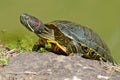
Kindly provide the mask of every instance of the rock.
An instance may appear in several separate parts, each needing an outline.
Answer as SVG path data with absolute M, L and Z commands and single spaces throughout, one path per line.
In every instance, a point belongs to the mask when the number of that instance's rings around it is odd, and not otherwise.
M 50 52 L 42 54 L 34 52 L 30 53 L 26 53 L 20 54 L 10 59 L 8 66 L 6 66 L 2 69 L 0 71 L 0 80 L 119 80 L 120 78 L 120 73 L 116 73 L 112 68 L 114 67 L 109 63 L 100 61 L 85 59 L 77 55 L 71 56 L 56 55 L 56 54 Z
M 18 53 L 16 48 L 15 48 L 11 50 L 7 47 L 4 45 L 0 45 L 0 51 L 1 55 L 0 53 L 0 59 L 3 55 L 4 56 L 8 58 L 10 58 L 16 56 Z

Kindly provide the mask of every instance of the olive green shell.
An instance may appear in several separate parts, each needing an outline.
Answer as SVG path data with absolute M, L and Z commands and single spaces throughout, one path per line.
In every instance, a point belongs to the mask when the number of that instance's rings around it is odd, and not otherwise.
M 58 35 L 59 36 L 63 34 L 68 38 L 72 40 L 77 41 L 79 43 L 84 44 L 91 48 L 97 52 L 103 57 L 107 60 L 111 62 L 113 62 L 113 60 L 110 54 L 110 51 L 105 43 L 99 36 L 99 35 L 89 28 L 78 24 L 73 23 L 69 21 L 63 21 L 58 20 L 54 21 L 50 23 L 46 24 L 47 25 L 52 25 L 50 24 L 57 26 L 55 27 L 59 29 L 57 30 L 60 30 L 62 34 Z M 65 44 L 65 40 L 67 39 L 63 38 L 64 42 L 61 43 L 64 44 Z M 60 37 L 56 37 L 59 42 L 59 39 L 61 39 Z

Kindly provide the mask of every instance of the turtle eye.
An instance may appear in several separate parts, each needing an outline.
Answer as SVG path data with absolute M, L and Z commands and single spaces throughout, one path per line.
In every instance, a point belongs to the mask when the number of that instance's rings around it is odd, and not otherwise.
M 29 16 L 25 16 L 25 20 L 29 20 Z

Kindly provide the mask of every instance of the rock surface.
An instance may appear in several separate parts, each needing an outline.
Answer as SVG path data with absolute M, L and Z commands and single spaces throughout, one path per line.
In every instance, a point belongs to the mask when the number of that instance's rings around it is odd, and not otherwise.
M 50 53 L 39 54 L 41 53 L 31 52 L 33 53 L 26 53 L 20 54 L 10 59 L 10 60 L 9 64 L 2 69 L 0 71 L 0 80 L 119 80 L 120 78 L 120 73 L 117 73 L 112 70 L 112 65 L 109 63 L 105 63 L 101 61 L 100 61 L 85 59 L 77 55 L 71 56 L 55 55 L 57 54 L 52 53 L 48 52 Z

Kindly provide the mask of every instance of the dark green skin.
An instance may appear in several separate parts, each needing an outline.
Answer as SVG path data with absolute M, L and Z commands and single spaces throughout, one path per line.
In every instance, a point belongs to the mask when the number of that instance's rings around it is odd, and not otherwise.
M 112 62 L 114 64 L 113 58 L 111 57 L 110 52 L 110 51 L 105 43 L 99 36 L 99 35 L 89 28 L 78 24 L 73 23 L 69 21 L 67 21 L 57 20 L 50 23 L 44 25 L 40 20 L 30 15 L 26 14 L 23 14 L 20 16 L 20 20 L 21 22 L 26 28 L 35 33 L 40 37 L 42 38 L 46 38 L 44 40 L 49 39 L 53 39 L 54 36 L 55 37 L 55 41 L 57 41 L 60 45 L 64 45 L 70 52 L 68 53 L 78 53 L 83 54 L 83 57 L 87 57 L 88 55 L 88 58 L 91 58 L 100 60 L 101 57 L 103 59 L 101 60 Z M 42 44 L 36 45 L 35 43 L 35 46 L 33 48 L 34 51 L 36 51 L 41 47 L 43 47 Z M 55 33 L 53 37 L 52 36 L 51 38 L 52 32 L 51 30 L 54 30 L 54 34 Z M 62 35 L 61 37 L 63 38 L 60 38 L 59 36 Z M 28 17 L 30 19 L 25 19 Z M 60 34 L 57 33 L 61 32 L 60 33 Z M 70 45 L 70 49 L 69 47 Z M 86 55 L 87 53 L 87 56 Z

